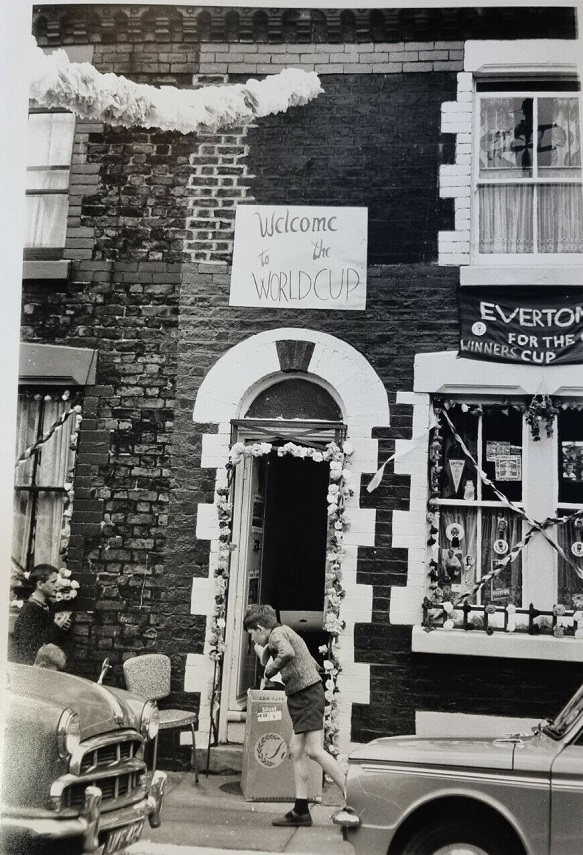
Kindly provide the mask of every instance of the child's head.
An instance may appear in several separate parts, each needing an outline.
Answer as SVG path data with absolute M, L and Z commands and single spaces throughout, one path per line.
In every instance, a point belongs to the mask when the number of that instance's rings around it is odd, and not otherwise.
M 35 666 L 52 670 L 64 670 L 67 662 L 65 652 L 55 644 L 49 643 L 44 645 L 38 650 L 34 664 Z
M 261 605 L 255 604 L 248 607 L 244 617 L 243 624 L 244 630 L 249 633 L 254 643 L 266 645 L 271 629 L 279 623 L 277 617 L 275 610 L 269 605 L 265 604 Z

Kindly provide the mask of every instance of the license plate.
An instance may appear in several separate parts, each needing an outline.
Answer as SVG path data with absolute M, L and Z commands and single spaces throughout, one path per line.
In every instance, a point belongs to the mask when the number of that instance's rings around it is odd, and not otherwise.
M 111 831 L 106 840 L 105 846 L 103 851 L 103 855 L 109 855 L 129 846 L 139 840 L 144 824 L 143 820 L 127 826 Z

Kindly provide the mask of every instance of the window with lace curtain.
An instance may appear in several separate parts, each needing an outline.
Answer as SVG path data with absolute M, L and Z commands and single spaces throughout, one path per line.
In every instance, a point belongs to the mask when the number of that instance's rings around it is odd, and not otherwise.
M 67 418 L 35 452 L 16 465 L 15 481 L 12 554 L 15 567 L 21 571 L 30 570 L 38 563 L 48 563 L 58 567 L 62 562 L 63 530 L 67 528 L 63 516 L 71 488 L 68 479 L 72 476 L 75 456 L 73 433 L 75 418 Z M 46 435 L 70 407 L 70 402 L 63 399 L 62 391 L 20 390 L 18 399 L 16 460 Z
M 546 258 L 583 252 L 583 206 L 578 83 L 551 81 L 535 84 L 529 81 L 495 84 L 483 81 L 478 83 L 479 151 L 477 167 L 478 253 L 491 259 L 496 255 Z
M 75 116 L 67 112 L 31 112 L 29 116 L 26 197 L 25 257 L 60 258 L 65 243 L 68 207 L 70 170 L 75 126 Z

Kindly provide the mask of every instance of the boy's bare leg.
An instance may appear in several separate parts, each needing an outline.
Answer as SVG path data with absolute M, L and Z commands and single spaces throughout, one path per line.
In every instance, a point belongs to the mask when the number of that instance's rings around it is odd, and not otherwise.
M 341 768 L 333 756 L 324 749 L 323 745 L 322 730 L 317 731 L 309 731 L 302 735 L 304 737 L 304 755 L 315 761 L 321 766 L 323 771 L 336 783 L 345 799 L 345 775 Z M 307 773 L 306 775 L 306 788 L 307 786 Z M 294 772 L 295 770 L 295 761 L 294 763 Z M 297 777 L 296 779 L 296 788 L 297 786 Z
M 309 776 L 307 764 L 307 758 L 305 749 L 306 737 L 306 733 L 297 734 L 293 732 L 290 742 L 290 749 L 293 765 L 295 785 L 295 794 L 297 799 L 308 799 L 308 782 Z

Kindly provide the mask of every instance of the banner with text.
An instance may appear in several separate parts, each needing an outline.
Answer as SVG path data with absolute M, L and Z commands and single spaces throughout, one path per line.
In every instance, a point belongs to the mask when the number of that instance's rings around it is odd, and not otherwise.
M 230 305 L 277 308 L 362 310 L 366 308 L 367 239 L 367 208 L 350 207 L 290 206 L 269 206 L 239 205 L 236 211 L 235 234 L 230 296 Z
M 478 290 L 469 287 L 460 289 L 460 338 L 459 357 L 494 361 L 544 365 L 567 363 L 583 363 L 583 288 L 535 288 L 531 289 L 518 288 Z

